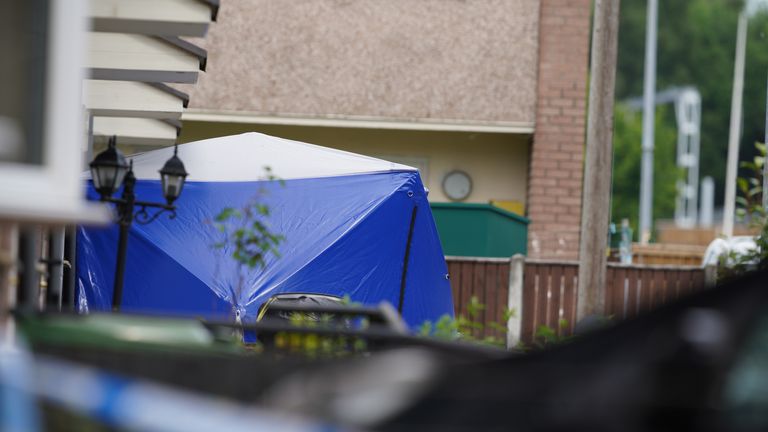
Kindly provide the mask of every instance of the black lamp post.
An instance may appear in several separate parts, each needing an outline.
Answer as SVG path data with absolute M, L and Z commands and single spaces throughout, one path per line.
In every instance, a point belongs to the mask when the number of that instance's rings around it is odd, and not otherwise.
M 187 173 L 182 162 L 177 155 L 177 147 L 174 148 L 174 154 L 165 164 L 160 171 L 163 194 L 167 203 L 157 203 L 136 200 L 134 189 L 136 181 L 132 168 L 132 163 L 127 163 L 124 156 L 116 147 L 116 137 L 110 137 L 108 148 L 94 158 L 90 165 L 93 183 L 102 201 L 115 203 L 117 211 L 117 222 L 120 227 L 113 297 L 113 311 L 119 311 L 121 303 L 124 279 L 126 253 L 129 228 L 133 221 L 142 224 L 147 224 L 155 220 L 162 213 L 168 211 L 172 220 L 175 216 L 176 207 L 173 203 L 179 196 L 183 188 Z M 117 198 L 111 196 L 123 185 L 122 197 Z M 160 209 L 150 215 L 148 208 Z

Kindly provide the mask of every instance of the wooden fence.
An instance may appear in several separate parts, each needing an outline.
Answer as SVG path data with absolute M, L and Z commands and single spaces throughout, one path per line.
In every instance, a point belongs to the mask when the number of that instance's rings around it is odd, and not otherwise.
M 473 296 L 486 307 L 477 315 L 476 320 L 486 324 L 484 331 L 476 335 L 503 337 L 502 332 L 489 327 L 487 323 L 494 322 L 508 326 L 508 343 L 515 343 L 519 340 L 528 343 L 533 341 L 540 326 L 548 326 L 560 335 L 570 334 L 574 329 L 576 318 L 576 306 L 578 279 L 578 262 L 525 260 L 521 255 L 511 259 L 485 258 L 447 257 L 456 312 L 466 315 L 466 309 Z M 625 265 L 609 263 L 606 276 L 606 313 L 616 319 L 628 318 L 644 310 L 655 307 L 705 286 L 705 268 L 689 266 Z M 507 323 L 502 323 L 504 311 L 508 308 L 515 310 L 515 316 Z
M 467 308 L 473 296 L 486 307 L 479 312 L 479 316 L 475 318 L 478 322 L 484 323 L 486 327 L 481 335 L 486 336 L 505 337 L 502 332 L 489 328 L 488 323 L 494 322 L 503 325 L 503 316 L 508 306 L 510 273 L 510 259 L 494 258 L 472 258 L 468 257 L 454 258 L 449 257 L 447 260 L 456 314 L 462 313 L 466 316 Z

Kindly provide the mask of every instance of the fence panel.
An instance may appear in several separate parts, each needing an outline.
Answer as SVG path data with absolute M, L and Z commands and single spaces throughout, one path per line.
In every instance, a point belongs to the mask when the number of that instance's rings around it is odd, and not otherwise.
M 468 316 L 468 306 L 474 296 L 484 307 L 473 320 L 484 324 L 484 330 L 476 330 L 472 332 L 473 336 L 478 337 L 494 336 L 503 339 L 505 334 L 489 324 L 496 323 L 503 327 L 502 320 L 507 307 L 510 260 L 493 258 L 455 257 L 446 257 L 454 299 L 454 309 L 457 316 L 461 314 Z
M 525 343 L 533 343 L 539 326 L 548 326 L 562 336 L 573 332 L 576 320 L 578 276 L 578 263 L 570 261 L 525 260 L 522 289 L 522 304 L 516 306 L 515 311 L 521 318 L 520 338 Z M 644 265 L 623 265 L 609 262 L 606 274 L 606 313 L 616 319 L 625 319 L 634 316 L 640 312 L 674 300 L 704 286 L 704 268 L 689 266 Z M 488 258 L 447 257 L 456 313 L 465 315 L 472 296 L 485 306 L 474 320 L 484 324 L 484 330 L 473 332 L 476 337 L 487 336 L 504 337 L 504 333 L 489 323 L 496 323 L 503 326 L 502 320 L 508 304 L 510 265 L 510 259 Z M 562 329 L 561 322 L 567 323 Z
M 526 263 L 524 267 L 523 286 L 523 294 L 522 309 L 520 312 L 522 317 L 521 340 L 526 341 L 532 340 L 535 331 L 534 324 L 536 320 L 536 285 L 538 276 L 535 272 L 537 266 Z
M 551 266 L 550 281 L 550 289 L 547 300 L 548 301 L 547 312 L 547 325 L 551 328 L 559 332 L 561 316 L 561 294 L 563 282 L 562 279 L 562 275 L 564 267 L 560 265 Z
M 538 276 L 536 303 L 536 309 L 537 315 L 534 324 L 534 330 L 538 329 L 542 325 L 546 325 L 547 323 L 548 297 L 550 285 L 550 278 L 551 266 L 548 265 L 544 266 L 537 266 Z
M 461 263 L 456 261 L 447 261 L 448 272 L 452 293 L 454 303 L 457 304 L 460 302 L 460 291 L 461 287 L 460 280 L 460 273 Z
M 568 265 L 564 267 L 562 307 L 563 311 L 562 318 L 566 320 L 568 324 L 567 328 L 561 330 L 561 334 L 569 334 L 573 332 L 576 320 L 577 292 L 577 278 L 578 270 L 577 266 Z
M 561 336 L 572 333 L 575 324 L 577 291 L 578 282 L 577 278 L 578 266 L 577 262 L 559 261 L 536 261 L 530 260 L 526 262 L 524 274 L 523 317 L 523 330 L 520 337 L 524 343 L 530 343 L 534 341 L 538 329 L 542 326 L 547 326 Z M 567 325 L 561 327 L 561 322 Z
M 607 315 L 623 319 L 625 315 L 626 305 L 626 297 L 628 293 L 626 282 L 626 269 L 620 268 L 608 267 L 606 274 L 606 311 Z
M 495 307 L 491 304 L 488 305 L 489 308 L 493 308 L 495 311 L 496 322 L 503 328 L 507 326 L 503 319 L 508 307 L 509 289 L 510 267 L 509 263 L 494 263 L 495 271 L 495 287 L 491 288 L 495 291 L 495 299 L 496 303 Z M 494 330 L 493 334 L 497 337 L 504 339 L 506 338 L 506 331 Z M 517 313 L 519 313 L 519 304 L 518 309 Z

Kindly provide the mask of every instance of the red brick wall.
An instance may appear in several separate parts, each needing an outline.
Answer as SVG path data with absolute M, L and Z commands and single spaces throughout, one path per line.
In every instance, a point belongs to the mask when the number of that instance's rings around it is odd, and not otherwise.
M 531 156 L 528 189 L 528 215 L 531 220 L 529 227 L 529 256 L 535 258 L 553 258 L 574 259 L 578 257 L 582 185 L 582 168 L 586 113 L 590 19 L 591 0 L 542 0 L 540 8 L 539 46 L 536 120 Z

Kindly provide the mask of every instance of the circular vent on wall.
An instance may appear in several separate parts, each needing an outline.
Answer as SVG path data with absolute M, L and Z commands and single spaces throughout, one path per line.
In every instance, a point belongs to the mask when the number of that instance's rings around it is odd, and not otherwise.
M 454 201 L 463 201 L 470 195 L 472 188 L 472 184 L 471 179 L 468 174 L 462 171 L 456 170 L 448 173 L 444 178 L 442 184 L 443 191 L 448 198 Z

